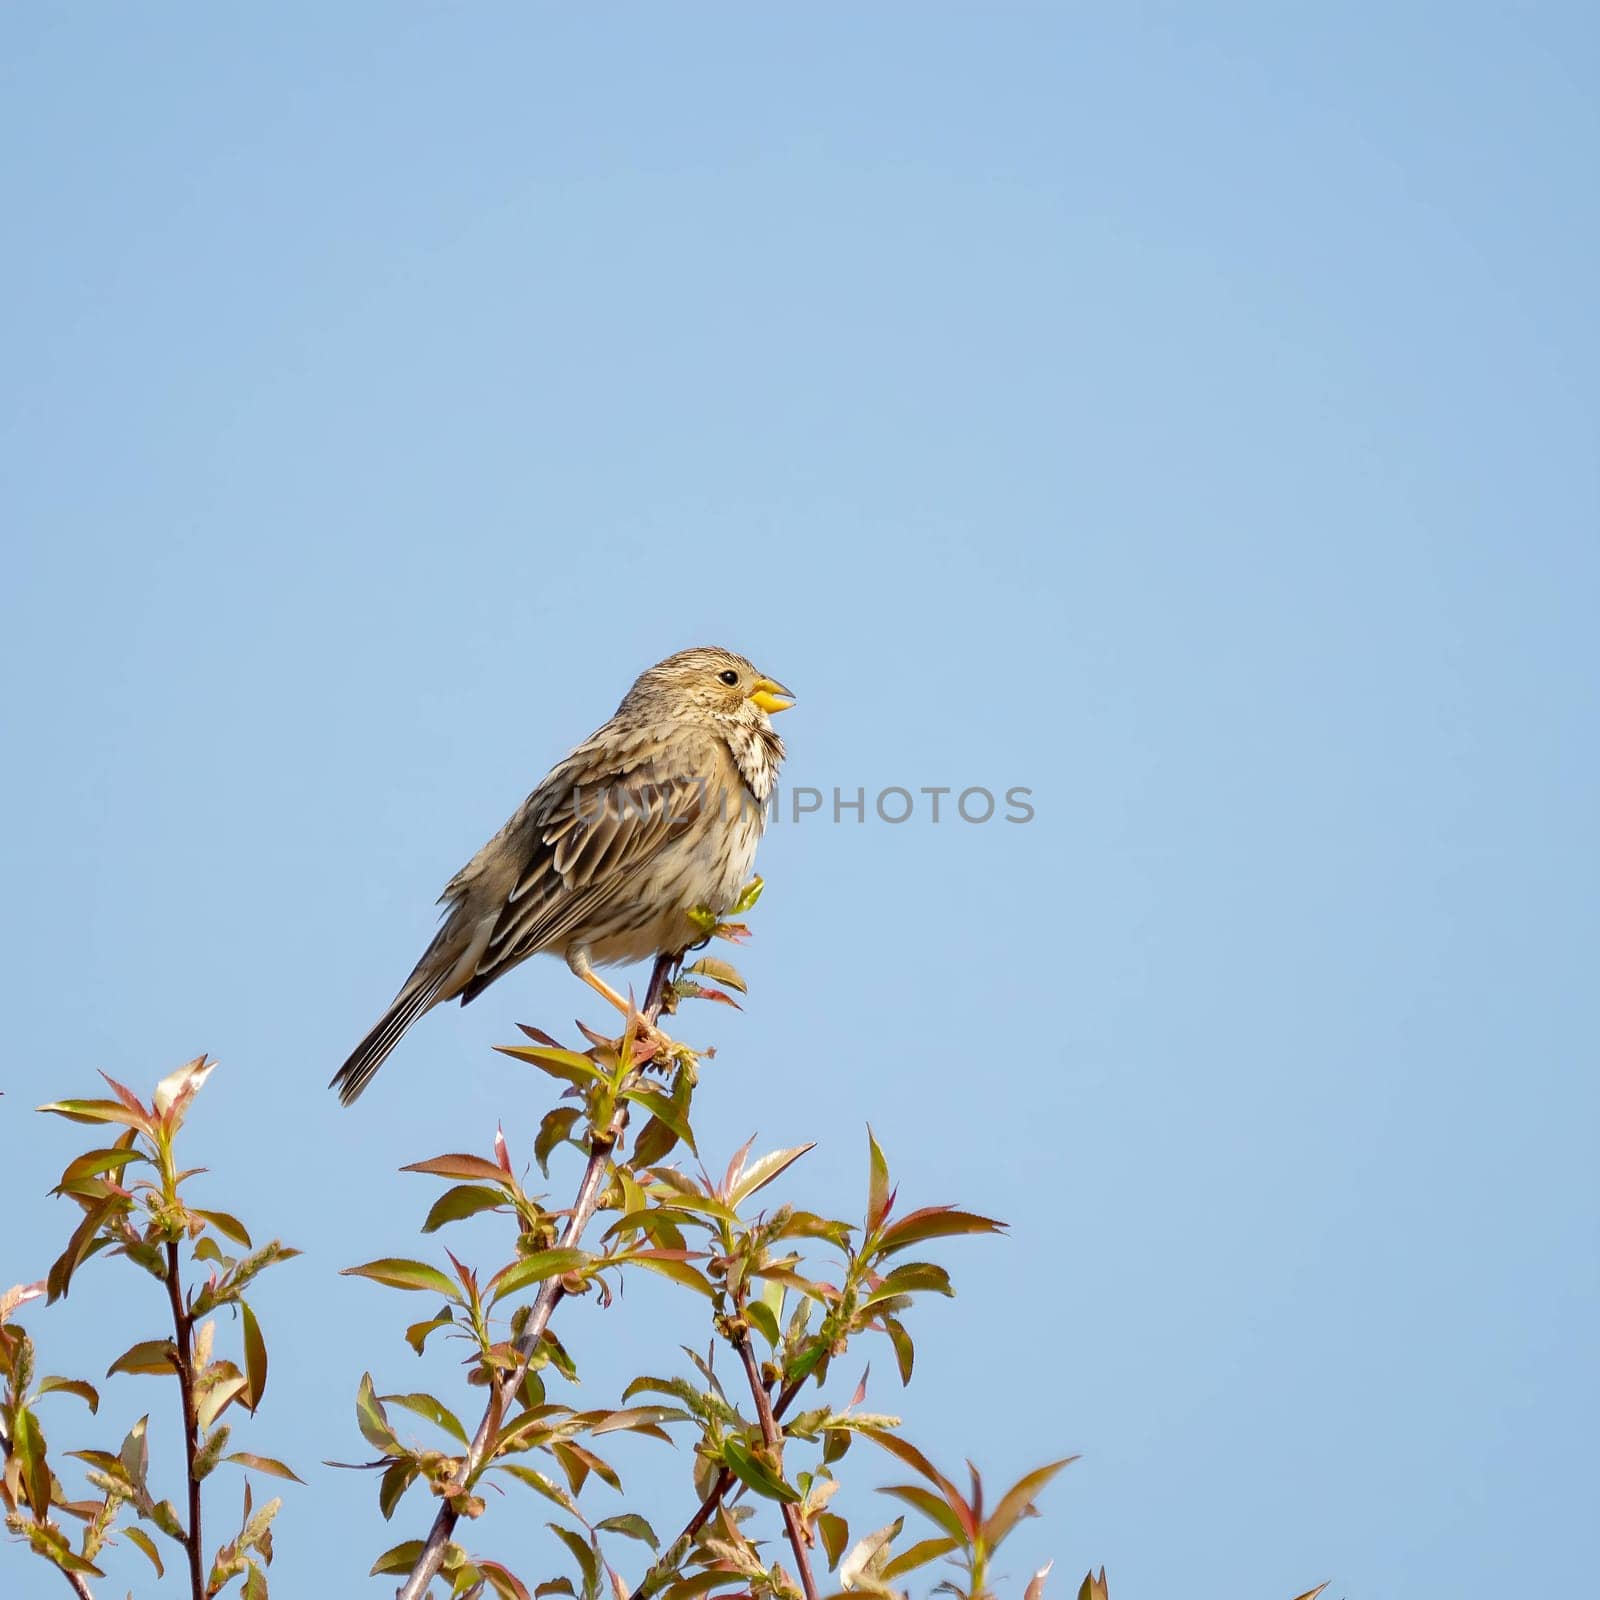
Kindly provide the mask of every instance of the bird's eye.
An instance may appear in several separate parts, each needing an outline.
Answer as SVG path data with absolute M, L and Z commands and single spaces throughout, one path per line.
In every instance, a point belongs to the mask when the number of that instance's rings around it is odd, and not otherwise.
M 739 680 L 739 675 L 737 671 L 733 669 L 726 669 L 718 674 L 720 681 L 729 686 L 735 686 Z

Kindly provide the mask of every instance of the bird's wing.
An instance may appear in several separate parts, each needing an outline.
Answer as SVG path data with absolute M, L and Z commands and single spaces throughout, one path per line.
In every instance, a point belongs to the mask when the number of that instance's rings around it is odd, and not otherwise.
M 575 931 L 587 927 L 638 890 L 644 869 L 665 846 L 707 823 L 719 805 L 738 805 L 738 796 L 718 793 L 733 765 L 725 745 L 709 729 L 646 729 L 629 741 L 603 730 L 553 771 L 530 799 L 506 843 L 517 851 L 519 871 L 499 911 L 475 971 L 459 993 L 464 1004 L 510 967 L 541 949 L 560 949 Z

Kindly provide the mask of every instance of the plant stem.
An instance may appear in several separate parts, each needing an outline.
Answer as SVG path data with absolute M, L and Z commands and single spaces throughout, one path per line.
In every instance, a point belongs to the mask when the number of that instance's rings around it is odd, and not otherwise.
M 166 1285 L 174 1324 L 176 1363 L 182 1401 L 188 1504 L 188 1524 L 184 1543 L 189 1560 L 191 1600 L 205 1600 L 205 1580 L 202 1557 L 201 1487 L 194 1470 L 199 1441 L 192 1340 L 193 1319 L 185 1310 L 182 1301 L 178 1244 L 170 1239 L 166 1244 Z
M 733 1341 L 743 1363 L 757 1411 L 766 1445 L 775 1459 L 773 1464 L 781 1472 L 783 1433 L 779 1425 L 767 1387 L 762 1378 L 756 1356 L 750 1344 L 748 1329 L 741 1325 Z M 799 1511 L 795 1504 L 786 1501 L 781 1507 L 790 1545 L 796 1560 L 806 1600 L 819 1600 Z
M 716 1512 L 723 1498 L 736 1482 L 731 1471 L 724 1470 L 676 1539 L 668 1546 L 661 1559 L 654 1563 L 629 1600 L 645 1600 L 650 1580 L 674 1552 L 679 1552 L 679 1563 L 686 1552 L 688 1545 Z M 781 1419 L 802 1389 L 804 1380 L 793 1380 L 784 1387 L 773 1406 L 774 1420 Z
M 518 1359 L 514 1370 L 490 1388 L 490 1396 L 459 1475 L 462 1485 L 470 1484 L 491 1454 L 501 1419 L 519 1389 L 555 1307 L 563 1293 L 559 1279 L 546 1279 L 541 1285 L 530 1317 L 514 1347 Z M 591 1137 L 588 1162 L 560 1242 L 562 1248 L 576 1247 L 596 1209 L 609 1161 L 626 1121 L 626 1109 L 621 1107 L 612 1127 Z M 460 1514 L 445 1499 L 440 1505 L 422 1551 L 404 1585 L 397 1592 L 397 1600 L 422 1600 L 439 1569 Z M 664 1003 L 667 979 L 680 957 L 660 956 L 654 965 L 642 1014 L 647 1022 L 654 1024 Z
M 71 1572 L 63 1568 L 57 1568 L 81 1600 L 93 1600 L 93 1596 L 85 1578 L 82 1574 Z

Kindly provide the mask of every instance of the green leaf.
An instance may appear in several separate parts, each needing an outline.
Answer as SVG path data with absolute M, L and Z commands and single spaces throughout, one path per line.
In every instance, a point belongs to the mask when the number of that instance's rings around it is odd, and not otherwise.
M 715 981 L 723 983 L 741 993 L 748 993 L 748 985 L 736 968 L 729 963 L 718 958 L 708 956 L 683 969 L 685 975 L 695 975 L 708 977 Z
M 562 1541 L 578 1562 L 587 1590 L 592 1591 L 599 1586 L 599 1558 L 587 1541 L 573 1531 L 559 1524 L 552 1522 L 546 1524 Z
M 164 1566 L 157 1546 L 147 1533 L 136 1527 L 125 1527 L 121 1531 L 135 1546 L 141 1550 L 153 1565 L 159 1578 L 164 1576 Z
M 399 1405 L 430 1421 L 464 1445 L 471 1443 L 463 1427 L 456 1415 L 430 1394 L 423 1392 L 403 1394 L 391 1394 L 381 1397 L 385 1405 Z
M 491 1470 L 502 1472 L 515 1478 L 581 1520 L 582 1513 L 572 1495 L 545 1474 L 523 1464 L 507 1461 L 499 1461 L 492 1464 Z
M 888 1274 L 863 1303 L 870 1305 L 883 1300 L 918 1292 L 934 1292 L 949 1296 L 954 1294 L 947 1270 L 937 1264 L 916 1262 L 904 1264 Z
M 756 1456 L 739 1440 L 730 1437 L 723 1442 L 722 1455 L 724 1463 L 737 1479 L 763 1497 L 783 1503 L 799 1503 L 801 1495 L 764 1461 Z
M 597 1524 L 597 1530 L 613 1532 L 644 1542 L 654 1551 L 660 1548 L 658 1538 L 648 1521 L 636 1513 L 624 1513 L 604 1520 Z
M 50 1507 L 51 1474 L 48 1464 L 46 1442 L 31 1411 L 24 1405 L 17 1405 L 11 1420 L 10 1453 L 14 1454 L 21 1470 L 24 1495 L 35 1519 L 41 1523 L 47 1518 Z
M 494 1275 L 488 1286 L 492 1293 L 490 1301 L 491 1305 L 533 1283 L 580 1269 L 591 1261 L 588 1253 L 572 1247 L 558 1247 L 527 1255 Z
M 439 1270 L 419 1261 L 397 1258 L 384 1258 L 360 1266 L 343 1269 L 341 1275 L 365 1277 L 384 1285 L 406 1290 L 438 1293 L 459 1304 L 461 1297 L 456 1286 Z
M 65 1572 L 103 1578 L 105 1574 L 98 1568 L 73 1552 L 64 1533 L 54 1523 L 25 1523 L 26 1537 L 30 1548 Z
M 130 1163 L 148 1162 L 149 1158 L 139 1151 L 131 1148 L 111 1148 L 86 1152 L 70 1162 L 62 1174 L 61 1186 L 84 1179 L 119 1171 Z
M 924 1539 L 898 1555 L 883 1568 L 881 1577 L 886 1584 L 938 1557 L 960 1548 L 962 1541 L 954 1537 Z
M 819 1336 L 812 1339 L 807 1345 L 786 1367 L 786 1379 L 791 1382 L 798 1382 L 811 1374 L 829 1354 L 830 1347 L 827 1339 Z
M 160 1531 L 181 1545 L 186 1543 L 186 1535 L 183 1526 L 171 1501 L 165 1499 L 153 1504 L 148 1514 L 150 1519 Z
M 693 1152 L 697 1154 L 692 1128 L 682 1106 L 654 1089 L 631 1089 L 624 1092 L 622 1097 L 646 1110 L 658 1121 L 664 1124 Z
M 424 1541 L 419 1539 L 406 1541 L 393 1547 L 381 1555 L 370 1570 L 369 1577 L 384 1574 L 410 1574 L 424 1549 Z
M 555 1107 L 543 1117 L 534 1147 L 534 1155 L 544 1176 L 549 1176 L 549 1158 L 560 1144 L 570 1137 L 572 1129 L 581 1116 L 581 1110 L 572 1106 Z
M 382 1474 L 378 1492 L 378 1504 L 381 1516 L 387 1521 L 391 1519 L 394 1511 L 405 1492 L 420 1473 L 419 1462 L 409 1457 L 402 1456 L 392 1460 Z
M 239 1303 L 242 1317 L 242 1337 L 247 1379 L 246 1404 L 253 1415 L 261 1403 L 267 1379 L 268 1361 L 266 1346 L 256 1318 L 248 1304 L 241 1300 Z
M 759 900 L 764 888 L 764 880 L 757 874 L 746 884 L 725 915 L 738 916 L 752 909 Z
M 119 1356 L 107 1369 L 107 1377 L 119 1372 L 165 1376 L 176 1372 L 176 1348 L 171 1338 L 138 1341 Z
M 753 1300 L 748 1303 L 745 1309 L 745 1314 L 748 1321 L 759 1330 L 770 1346 L 777 1348 L 781 1337 L 776 1315 L 769 1304 L 759 1300 Z
M 253 1247 L 251 1237 L 243 1224 L 231 1214 L 219 1211 L 191 1208 L 191 1214 L 203 1219 L 231 1240 L 248 1250 Z
M 501 1045 L 494 1048 L 500 1053 L 536 1066 L 547 1074 L 580 1087 L 590 1083 L 608 1081 L 606 1075 L 588 1056 L 565 1050 L 534 1045 L 520 1046 Z
M 703 1274 L 689 1263 L 674 1256 L 642 1251 L 633 1254 L 614 1258 L 619 1262 L 644 1267 L 714 1300 L 716 1292 Z
M 393 1431 L 382 1405 L 377 1398 L 370 1373 L 364 1373 L 360 1383 L 357 1398 L 357 1417 L 360 1430 L 369 1443 L 387 1455 L 401 1455 L 405 1453 Z
M 633 1159 L 635 1166 L 641 1169 L 651 1166 L 668 1154 L 678 1142 L 678 1136 L 664 1123 L 652 1116 L 635 1141 Z
M 507 1203 L 507 1193 L 502 1189 L 476 1185 L 457 1185 L 444 1192 L 433 1204 L 420 1230 L 424 1233 L 433 1233 L 447 1223 L 460 1220 Z
M 445 1307 L 440 1314 L 432 1319 L 412 1324 L 406 1329 L 404 1337 L 418 1355 L 422 1354 L 427 1338 L 439 1328 L 453 1326 L 454 1319 L 449 1307 Z
M 299 1483 L 304 1483 L 293 1470 L 277 1459 L 246 1452 L 236 1452 L 222 1458 L 227 1462 Z
M 914 1364 L 914 1344 L 903 1324 L 893 1317 L 886 1316 L 882 1319 L 884 1328 L 894 1348 L 898 1369 L 903 1386 L 908 1385 L 911 1380 Z
M 85 1381 L 47 1375 L 40 1383 L 38 1393 L 42 1395 L 54 1392 L 64 1392 L 69 1393 L 83 1400 L 89 1407 L 92 1413 L 97 1413 L 99 1402 L 98 1391 L 90 1384 Z

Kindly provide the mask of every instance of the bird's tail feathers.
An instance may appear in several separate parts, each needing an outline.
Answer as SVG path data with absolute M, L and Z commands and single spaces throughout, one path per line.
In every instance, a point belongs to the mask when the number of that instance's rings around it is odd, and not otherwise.
M 338 1087 L 342 1104 L 348 1105 L 354 1102 L 415 1020 L 434 1004 L 451 970 L 446 964 L 442 970 L 415 973 L 396 997 L 386 1012 L 352 1053 L 330 1082 L 330 1087 Z

